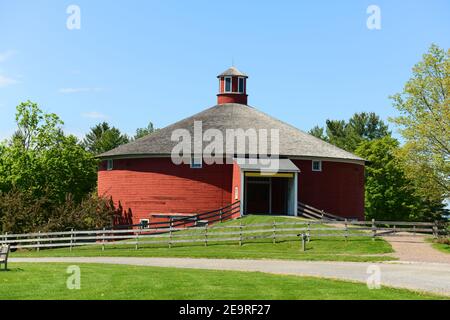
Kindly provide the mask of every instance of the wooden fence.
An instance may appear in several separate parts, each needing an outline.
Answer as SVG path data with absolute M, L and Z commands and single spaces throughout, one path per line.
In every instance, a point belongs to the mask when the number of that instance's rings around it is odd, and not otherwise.
M 109 246 L 133 246 L 137 250 L 140 246 L 147 245 L 165 246 L 169 248 L 177 245 L 196 244 L 207 246 L 213 243 L 233 243 L 242 245 L 246 242 L 252 242 L 264 240 L 275 244 L 280 241 L 298 241 L 303 238 L 308 240 L 329 237 L 342 238 L 346 240 L 353 237 L 370 237 L 374 239 L 384 236 L 402 236 L 406 231 L 410 235 L 428 234 L 436 238 L 447 233 L 447 225 L 442 223 L 418 222 L 401 222 L 379 221 L 372 220 L 363 222 L 353 221 L 338 222 L 334 221 L 306 221 L 278 222 L 254 224 L 217 225 L 211 226 L 207 223 L 201 226 L 188 227 L 172 225 L 168 227 L 147 229 L 108 230 L 80 231 L 73 230 L 64 232 L 17 234 L 6 234 L 0 235 L 0 244 L 10 244 L 12 249 L 27 249 L 60 248 L 65 247 L 71 250 L 75 247 L 90 245 L 96 245 L 104 250 Z
M 309 219 L 339 221 L 345 221 L 345 218 L 329 213 L 325 212 L 324 210 L 320 210 L 311 206 L 308 205 L 301 202 L 298 202 L 298 216 L 307 218 Z M 349 220 L 355 221 L 359 219 L 356 218 L 350 218 Z

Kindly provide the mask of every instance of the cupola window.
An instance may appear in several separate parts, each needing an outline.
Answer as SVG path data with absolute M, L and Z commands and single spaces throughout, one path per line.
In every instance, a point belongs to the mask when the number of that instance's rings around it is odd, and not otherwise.
M 240 93 L 244 93 L 244 87 L 245 81 L 243 77 L 239 77 L 238 80 L 238 92 Z
M 227 92 L 232 92 L 232 78 L 230 77 L 225 77 L 224 80 L 225 82 L 225 86 L 224 91 Z

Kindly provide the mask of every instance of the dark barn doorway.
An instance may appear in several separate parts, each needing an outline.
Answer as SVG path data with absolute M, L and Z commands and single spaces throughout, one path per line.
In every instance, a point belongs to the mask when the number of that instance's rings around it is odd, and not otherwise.
M 263 177 L 245 176 L 244 209 L 245 214 L 288 215 L 289 209 L 290 190 L 293 179 L 288 177 Z
M 271 206 L 270 202 L 270 198 L 271 188 L 270 178 L 252 178 L 248 177 L 246 183 L 246 204 L 247 212 L 253 214 L 269 214 Z

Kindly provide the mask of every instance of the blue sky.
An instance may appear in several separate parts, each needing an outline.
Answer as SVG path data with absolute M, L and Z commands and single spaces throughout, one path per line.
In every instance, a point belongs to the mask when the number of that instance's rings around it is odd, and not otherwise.
M 328 119 L 347 119 L 356 111 L 374 111 L 384 119 L 396 114 L 387 96 L 400 91 L 411 74 L 412 67 L 433 42 L 444 48 L 450 48 L 450 4 L 449 0 L 343 1 L 264 1 L 260 0 L 196 1 L 78 0 L 66 1 L 46 0 L 14 1 L 0 0 L 0 140 L 14 132 L 15 105 L 28 99 L 39 103 L 44 110 L 57 113 L 65 122 L 65 131 L 82 137 L 95 123 L 105 120 L 130 134 L 151 121 L 158 127 L 162 127 L 214 105 L 218 87 L 216 75 L 228 68 L 233 60 L 236 66 L 250 76 L 248 84 L 249 104 L 306 131 Z M 373 3 L 381 8 L 381 30 L 370 30 L 366 27 L 367 7 Z M 67 6 L 77 4 L 81 10 L 81 30 L 66 29 Z

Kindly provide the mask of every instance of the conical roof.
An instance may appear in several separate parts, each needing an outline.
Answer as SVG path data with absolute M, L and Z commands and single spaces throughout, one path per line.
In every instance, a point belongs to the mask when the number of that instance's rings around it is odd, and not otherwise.
M 189 131 L 192 137 L 194 137 L 194 121 L 202 121 L 203 134 L 207 129 L 216 129 L 222 132 L 224 139 L 224 145 L 223 150 L 226 151 L 226 144 L 225 139 L 227 129 L 256 129 L 254 130 L 264 129 L 268 130 L 268 146 L 269 154 L 272 149 L 270 145 L 270 129 L 279 129 L 279 157 L 311 157 L 337 159 L 359 161 L 365 161 L 359 157 L 300 130 L 286 123 L 276 119 L 250 106 L 239 104 L 223 104 L 214 106 L 188 118 L 182 120 L 142 138 L 141 138 L 100 155 L 99 158 L 121 158 L 145 156 L 165 156 L 170 155 L 173 149 L 178 143 L 178 141 L 171 141 L 173 131 L 177 129 L 185 129 Z M 204 142 L 204 148 L 210 142 Z M 248 152 L 249 148 L 248 143 L 245 148 Z
M 218 74 L 218 78 L 220 78 L 226 76 L 239 76 L 243 77 L 248 78 L 248 76 L 236 68 L 236 67 L 233 66 L 231 67 L 219 75 Z

